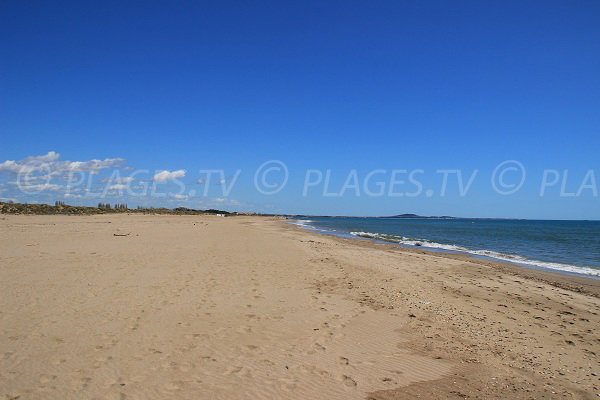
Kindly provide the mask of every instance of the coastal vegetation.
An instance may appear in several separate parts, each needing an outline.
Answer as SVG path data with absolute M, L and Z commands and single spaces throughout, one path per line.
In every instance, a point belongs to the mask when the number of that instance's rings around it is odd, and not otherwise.
M 119 203 L 112 205 L 109 203 L 99 203 L 97 207 L 85 206 L 68 205 L 63 201 L 56 201 L 54 206 L 47 204 L 28 204 L 9 202 L 0 202 L 0 214 L 18 214 L 41 215 L 55 214 L 72 215 L 86 215 L 116 213 L 134 213 L 188 215 L 215 214 L 228 215 L 237 214 L 215 209 L 200 210 L 182 207 L 171 209 L 162 207 L 158 208 L 150 207 L 143 207 L 139 206 L 134 209 L 128 208 L 127 204 Z

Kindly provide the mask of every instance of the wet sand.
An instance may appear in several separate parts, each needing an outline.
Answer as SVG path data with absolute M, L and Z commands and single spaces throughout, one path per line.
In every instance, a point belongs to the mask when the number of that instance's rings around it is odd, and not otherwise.
M 119 215 L 73 216 L 6 216 L 0 218 L 0 396 L 9 399 L 196 399 L 277 398 L 300 399 L 505 398 L 596 398 L 600 391 L 600 314 L 599 282 L 469 259 L 318 235 L 298 229 L 281 220 L 257 217 Z

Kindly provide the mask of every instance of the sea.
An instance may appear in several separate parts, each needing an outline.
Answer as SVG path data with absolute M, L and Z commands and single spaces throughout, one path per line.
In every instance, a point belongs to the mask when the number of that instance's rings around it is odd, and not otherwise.
M 379 218 L 357 217 L 299 217 L 292 222 L 307 229 L 326 234 L 396 244 L 403 247 L 416 247 L 429 250 L 468 254 L 474 257 L 508 262 L 529 268 L 554 271 L 600 279 L 600 221 L 530 220 L 449 218 Z

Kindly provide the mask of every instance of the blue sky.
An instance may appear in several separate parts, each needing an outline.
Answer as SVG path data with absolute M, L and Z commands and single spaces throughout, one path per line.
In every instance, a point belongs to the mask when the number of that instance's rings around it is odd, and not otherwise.
M 410 213 L 491 217 L 600 219 L 600 162 L 600 3 L 594 1 L 500 2 L 285 2 L 30 2 L 6 1 L 0 7 L 0 137 L 0 198 L 49 202 L 65 197 L 65 174 L 74 171 L 91 176 L 95 187 L 104 185 L 109 201 L 200 208 L 216 206 L 234 210 L 322 214 L 379 215 Z M 253 179 L 258 166 L 269 160 L 281 160 L 288 169 L 287 185 L 274 195 L 257 192 Z M 494 169 L 505 160 L 516 160 L 527 170 L 523 185 L 514 194 L 500 195 L 491 186 Z M 392 170 L 416 171 L 423 189 L 416 197 L 388 195 Z M 28 160 L 53 172 L 43 191 L 23 191 L 16 177 Z M 355 169 L 361 189 L 370 170 L 385 170 L 365 186 L 380 178 L 387 185 L 385 196 L 368 196 L 364 190 L 339 190 Z M 158 182 L 163 197 L 134 195 L 116 189 L 115 169 L 121 178 L 139 170 L 150 171 L 124 183 L 140 188 Z M 446 193 L 442 195 L 440 170 L 461 170 L 465 180 L 478 171 L 466 195 L 458 195 L 458 185 L 449 179 Z M 314 185 L 303 195 L 307 169 L 330 170 L 330 196 L 323 196 L 324 183 Z M 94 204 L 98 201 L 83 184 L 65 198 L 71 204 Z M 545 170 L 558 171 L 559 180 L 540 194 Z M 223 170 L 223 177 L 208 184 L 199 170 Z M 414 193 L 416 186 L 400 184 L 394 192 Z M 282 178 L 276 170 L 264 179 L 271 184 Z M 514 170 L 507 172 L 505 181 L 521 181 Z M 235 181 L 230 192 L 223 194 L 223 186 Z M 155 178 L 161 171 L 178 174 Z

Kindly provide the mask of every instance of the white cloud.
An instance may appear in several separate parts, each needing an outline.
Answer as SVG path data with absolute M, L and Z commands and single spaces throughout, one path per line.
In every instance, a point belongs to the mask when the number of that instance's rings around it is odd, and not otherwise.
M 32 156 L 27 157 L 24 161 L 27 162 L 52 162 L 57 160 L 60 158 L 60 154 L 56 152 L 52 151 L 49 151 L 46 155 Z
M 32 174 L 32 178 L 36 178 L 35 174 L 42 174 L 45 176 L 56 176 L 64 173 L 75 172 L 85 172 L 96 173 L 103 169 L 120 166 L 124 161 L 122 158 L 109 158 L 102 160 L 94 159 L 86 161 L 59 161 L 60 153 L 51 151 L 44 155 L 31 156 L 19 161 L 11 160 L 7 160 L 0 164 L 0 172 L 4 172 Z
M 113 177 L 104 178 L 100 180 L 101 182 L 105 183 L 126 184 L 133 182 L 134 178 L 132 177 L 123 177 L 115 176 L 117 177 L 111 176 Z
M 180 170 L 172 171 L 165 170 L 157 173 L 154 175 L 153 180 L 156 182 L 165 182 L 179 178 L 183 178 L 185 176 L 186 172 L 185 170 L 181 169 Z
M 0 164 L 0 171 L 13 172 L 17 173 L 20 169 L 21 168 L 19 164 L 18 164 L 13 160 L 7 160 Z
M 120 184 L 109 185 L 108 190 L 123 190 L 127 188 L 127 185 L 118 183 Z
M 67 162 L 66 167 L 66 171 L 73 172 L 96 172 L 102 169 L 120 166 L 124 160 L 119 158 L 111 158 L 109 159 L 99 160 L 95 159 L 87 161 L 79 161 Z
M 173 197 L 178 200 L 187 200 L 188 198 L 188 196 L 183 194 L 174 194 Z
M 46 191 L 53 191 L 57 192 L 70 187 L 69 191 L 73 192 L 72 182 L 78 182 L 75 184 L 83 184 L 83 179 L 73 181 L 74 173 L 87 174 L 95 175 L 106 169 L 119 167 L 125 161 L 120 158 L 107 158 L 102 160 L 96 159 L 80 161 L 60 160 L 60 154 L 51 150 L 46 154 L 29 156 L 21 160 L 6 160 L 0 164 L 0 173 L 7 173 L 16 177 L 15 181 L 7 183 L 10 185 L 30 194 L 36 194 Z M 123 182 L 115 182 L 116 185 L 122 184 L 127 180 L 123 178 Z
M 56 184 L 47 183 L 39 184 L 32 184 L 22 183 L 22 182 L 18 184 L 19 189 L 26 192 L 32 192 L 53 191 L 57 191 L 61 190 L 62 187 Z
M 57 161 L 60 155 L 53 151 L 51 151 L 44 155 L 34 156 L 29 156 L 24 159 L 19 161 L 11 160 L 7 160 L 0 164 L 0 172 L 26 173 L 30 172 L 34 172 L 43 168 L 47 170 L 47 164 Z

